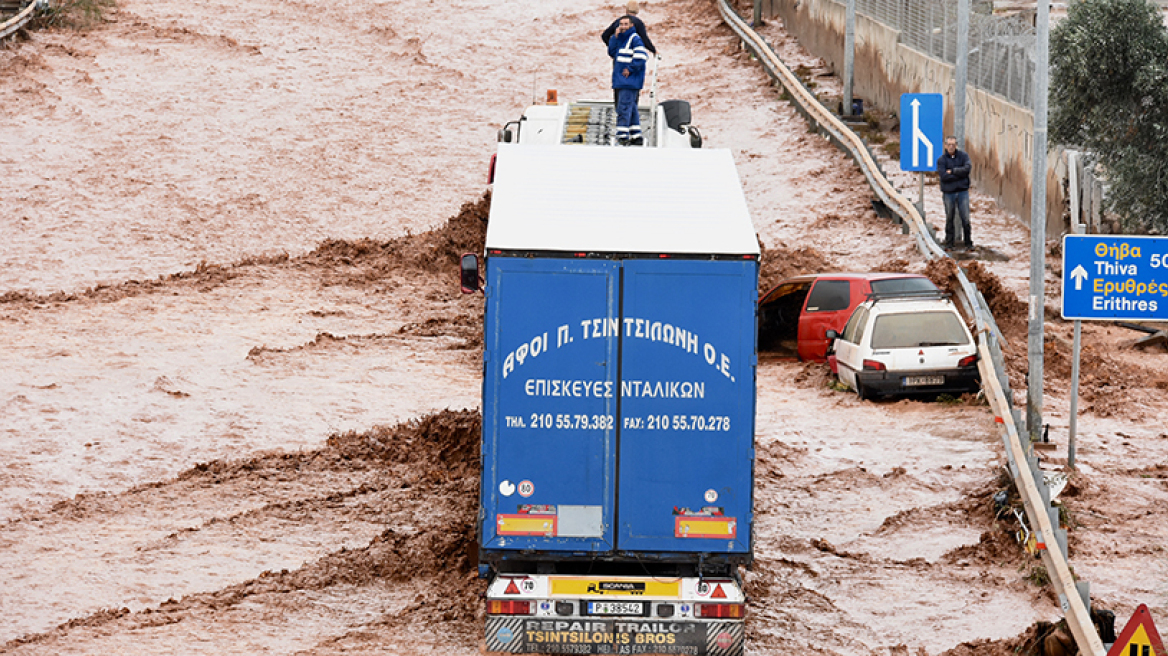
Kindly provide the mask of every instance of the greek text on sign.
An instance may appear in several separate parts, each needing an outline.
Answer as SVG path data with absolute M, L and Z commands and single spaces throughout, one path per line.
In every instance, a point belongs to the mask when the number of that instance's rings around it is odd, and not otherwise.
M 1168 320 L 1168 238 L 1158 237 L 1084 235 L 1066 235 L 1063 244 L 1063 299 L 1062 314 L 1065 319 L 1108 320 Z
M 626 339 L 639 339 L 656 342 L 676 348 L 682 353 L 700 358 L 730 381 L 735 382 L 729 355 L 718 350 L 715 345 L 702 339 L 694 332 L 667 322 L 643 318 L 625 317 L 621 319 L 610 317 L 581 319 L 577 327 L 567 324 L 558 326 L 555 331 L 555 344 L 551 343 L 548 332 L 538 333 L 504 356 L 502 375 L 504 379 L 527 361 L 536 361 L 540 355 L 591 339 L 607 339 L 622 336 Z M 605 396 L 611 396 L 611 387 L 599 386 L 604 389 Z M 599 396 L 599 388 L 590 385 L 593 394 Z M 577 395 L 575 383 L 581 381 L 570 381 L 572 385 L 573 395 Z

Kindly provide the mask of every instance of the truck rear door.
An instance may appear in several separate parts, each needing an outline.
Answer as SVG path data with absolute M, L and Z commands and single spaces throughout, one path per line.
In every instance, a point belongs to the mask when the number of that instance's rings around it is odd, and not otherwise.
M 757 267 L 755 260 L 593 259 L 494 257 L 488 267 L 483 419 L 484 423 L 481 545 L 486 549 L 609 552 L 621 550 L 664 553 L 707 552 L 750 553 L 754 411 Z
M 610 260 L 494 257 L 487 268 L 486 342 L 484 346 L 484 422 L 481 545 L 489 549 L 608 552 L 614 547 L 615 443 L 617 404 L 617 352 L 619 263 Z
M 757 261 L 664 260 L 625 260 L 623 276 L 617 501 L 618 547 L 622 550 L 658 552 L 717 552 L 748 553 L 750 548 L 755 372 L 755 303 L 757 299 Z

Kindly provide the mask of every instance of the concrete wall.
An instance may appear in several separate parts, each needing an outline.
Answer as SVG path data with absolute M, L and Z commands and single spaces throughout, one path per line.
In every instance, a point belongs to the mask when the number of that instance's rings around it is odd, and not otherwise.
M 1033 141 L 1033 115 L 1030 110 L 1011 103 L 1002 97 L 969 86 L 966 93 L 965 148 L 974 163 L 972 178 L 977 189 L 996 197 L 1002 207 L 1029 222 Z M 945 97 L 945 132 L 950 135 L 953 129 L 954 67 L 901 44 L 899 31 L 857 14 L 854 95 L 888 112 L 897 113 L 901 93 L 942 93 Z M 843 71 L 845 31 L 845 4 L 832 0 L 767 0 L 762 7 L 783 19 L 787 29 L 811 53 L 831 63 L 839 74 Z M 1052 171 L 1047 180 L 1047 232 L 1052 236 L 1063 233 L 1063 184 Z

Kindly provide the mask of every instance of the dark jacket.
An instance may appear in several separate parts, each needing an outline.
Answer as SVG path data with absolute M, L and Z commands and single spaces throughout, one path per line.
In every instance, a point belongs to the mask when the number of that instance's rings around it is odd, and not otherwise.
M 952 193 L 969 190 L 970 186 L 971 161 L 968 155 L 958 148 L 951 157 L 944 149 L 937 161 L 936 169 L 940 177 L 940 185 L 942 193 Z M 945 172 L 952 169 L 952 173 Z
M 621 16 L 621 18 L 628 17 L 632 23 L 637 33 L 640 37 L 645 48 L 650 52 L 657 55 L 657 50 L 647 35 L 647 31 L 644 22 L 634 15 Z M 620 18 L 618 18 L 602 33 L 601 38 L 606 45 L 610 43 L 612 37 L 616 32 L 617 27 L 619 26 Z
M 648 54 L 639 36 L 633 29 L 622 34 L 613 36 L 609 42 L 608 51 L 613 60 L 612 89 L 633 89 L 640 90 L 644 83 Z M 630 74 L 626 77 L 622 73 L 626 69 Z

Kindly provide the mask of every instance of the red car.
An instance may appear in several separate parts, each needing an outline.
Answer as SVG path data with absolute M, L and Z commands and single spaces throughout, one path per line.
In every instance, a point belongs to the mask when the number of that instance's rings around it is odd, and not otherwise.
M 937 287 L 924 275 L 903 273 L 825 273 L 799 276 L 783 280 L 763 296 L 759 302 L 758 321 L 758 350 L 797 356 L 800 361 L 826 361 L 830 341 L 825 334 L 828 329 L 841 333 L 853 310 L 873 292 L 885 293 L 923 291 L 936 291 Z

